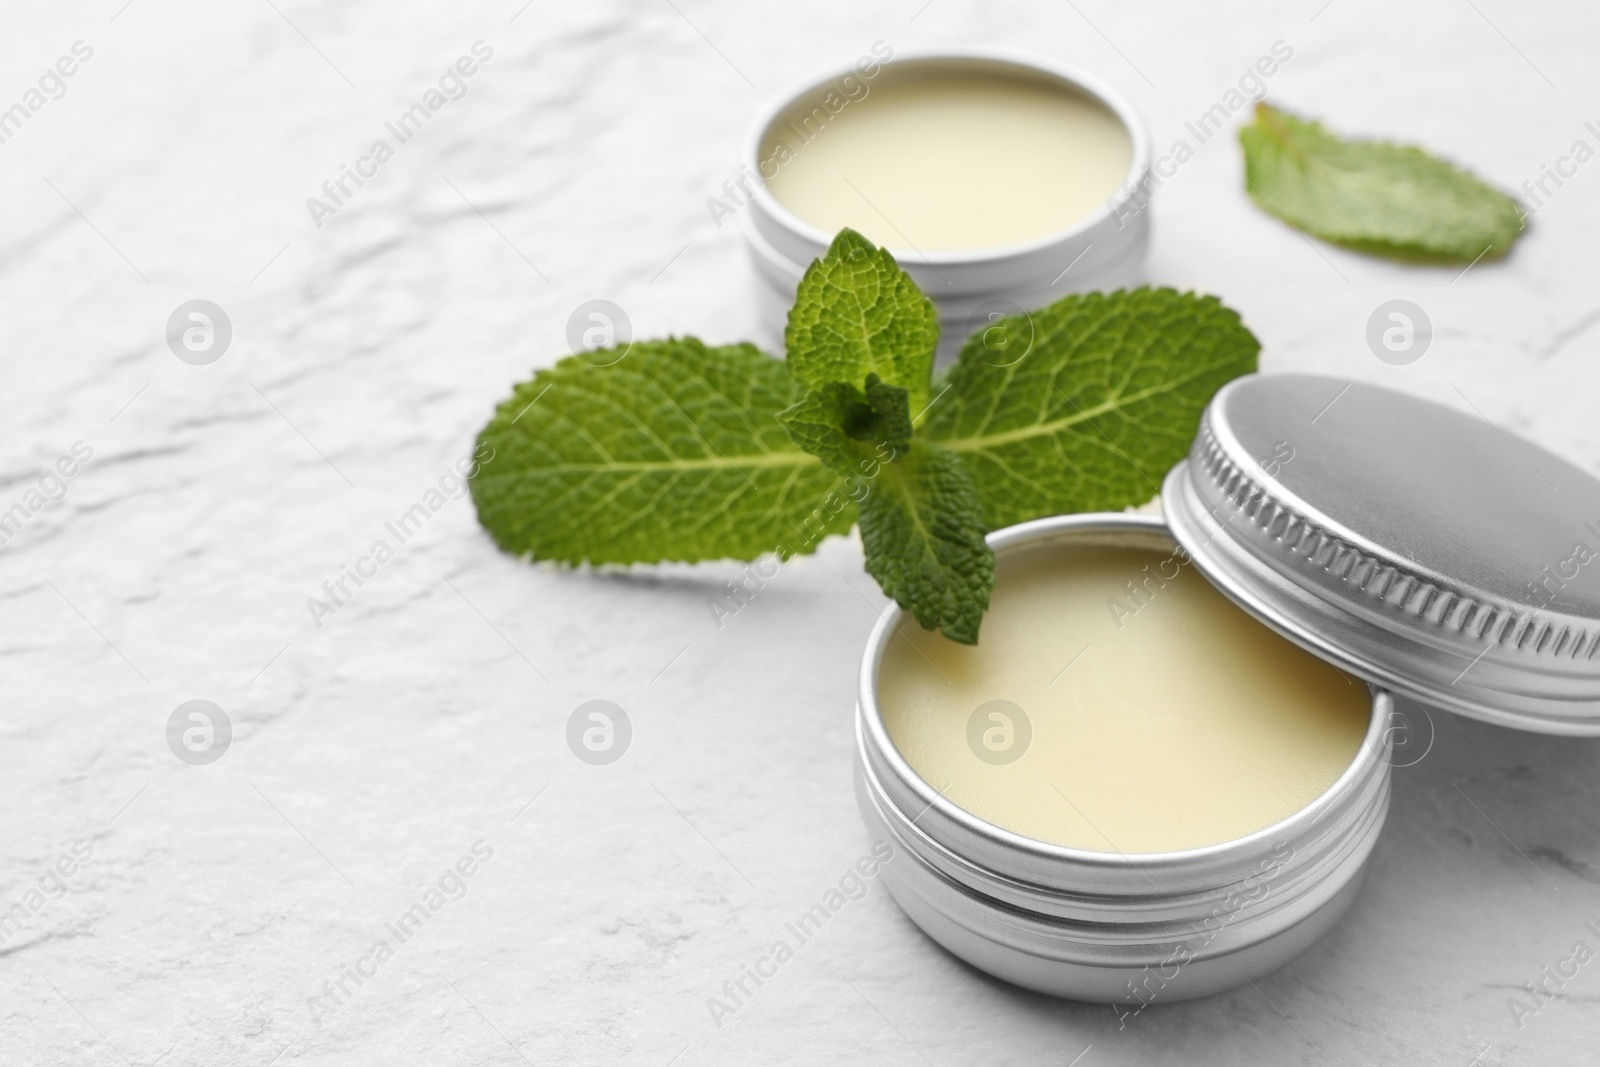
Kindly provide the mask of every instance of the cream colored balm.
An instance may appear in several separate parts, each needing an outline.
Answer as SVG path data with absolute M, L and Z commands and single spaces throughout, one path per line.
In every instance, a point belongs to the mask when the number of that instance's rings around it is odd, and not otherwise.
M 1133 158 L 1130 134 L 1116 115 L 1097 101 L 1061 83 L 1039 76 L 982 66 L 888 66 L 854 98 L 838 94 L 800 103 L 770 126 L 761 152 L 763 177 L 771 194 L 794 214 L 829 234 L 850 226 L 880 245 L 923 252 L 975 250 L 1035 240 L 1066 228 L 1105 204 L 1126 178 Z
M 906 624 L 884 652 L 876 684 L 882 716 L 893 743 L 915 771 L 959 806 L 1002 828 L 1036 839 L 1084 850 L 1137 854 L 1184 850 L 1229 841 L 1269 827 L 1308 805 L 1331 786 L 1357 755 L 1371 717 L 1371 697 L 1365 686 L 1282 638 L 1232 604 L 1173 552 L 1093 544 L 1031 548 L 1001 558 L 992 603 L 974 648 Z

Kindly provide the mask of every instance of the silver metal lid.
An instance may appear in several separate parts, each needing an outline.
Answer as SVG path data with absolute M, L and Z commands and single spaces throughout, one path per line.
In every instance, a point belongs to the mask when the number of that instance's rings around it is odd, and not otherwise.
M 1475 416 L 1377 386 L 1308 374 L 1245 376 L 1220 389 L 1205 412 L 1189 458 L 1169 472 L 1161 496 L 1172 533 L 1194 563 L 1220 590 L 1279 632 L 1355 675 L 1435 707 L 1525 730 L 1551 734 L 1600 735 L 1600 481 L 1566 461 Z

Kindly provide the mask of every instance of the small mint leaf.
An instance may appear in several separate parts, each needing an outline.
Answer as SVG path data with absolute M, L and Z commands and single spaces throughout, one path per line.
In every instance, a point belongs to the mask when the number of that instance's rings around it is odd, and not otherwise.
M 885 383 L 907 389 L 912 406 L 919 408 L 926 403 L 939 326 L 933 305 L 887 251 L 877 248 L 855 231 L 847 229 L 838 234 L 826 254 L 811 264 L 802 279 L 785 330 L 786 358 L 793 376 L 807 391 L 840 381 L 861 388 L 869 375 L 875 374 Z
M 870 375 L 865 393 L 850 384 L 834 382 L 808 392 L 800 401 L 778 414 L 778 419 L 789 431 L 796 444 L 842 474 L 857 474 L 875 457 L 895 456 L 910 446 L 911 430 L 908 396 L 904 388 L 891 386 Z
M 1330 242 L 1398 259 L 1462 262 L 1503 254 L 1525 227 L 1516 201 L 1467 172 L 1419 148 L 1380 141 L 1342 139 L 1319 125 L 1261 103 L 1257 104 L 1255 122 L 1241 129 L 1247 191 L 1260 207 L 1298 228 Z
M 859 505 L 866 568 L 887 595 L 913 614 L 925 629 L 940 629 L 946 637 L 963 644 L 975 645 L 994 584 L 994 556 L 986 543 L 981 501 L 969 471 L 953 452 L 920 442 L 894 460 L 880 465 Z
M 897 451 L 909 448 L 913 432 L 909 393 L 907 389 L 884 382 L 874 374 L 867 377 L 865 394 L 868 405 L 874 416 L 874 422 L 869 436 Z
M 857 443 L 847 432 L 846 426 L 854 424 L 858 413 L 864 411 L 869 421 L 872 416 L 863 394 L 854 387 L 841 382 L 834 382 L 809 391 L 796 403 L 778 413 L 778 418 L 797 446 L 831 468 L 842 471 L 850 467 L 854 460 Z

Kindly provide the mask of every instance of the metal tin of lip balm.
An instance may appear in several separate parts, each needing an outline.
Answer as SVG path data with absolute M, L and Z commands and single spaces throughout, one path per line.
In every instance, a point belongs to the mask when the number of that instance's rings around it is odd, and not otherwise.
M 1354 897 L 1390 801 L 1388 726 L 1392 703 L 1388 694 L 1374 689 L 1371 723 L 1351 766 L 1314 802 L 1273 826 L 1233 841 L 1185 851 L 1129 855 L 1081 850 L 1042 842 L 997 827 L 950 802 L 909 766 L 887 733 L 877 701 L 876 684 L 881 656 L 903 618 L 898 610 L 881 618 L 868 641 L 858 685 L 856 796 L 870 835 L 895 845 L 901 854 L 881 875 L 896 902 L 931 938 L 968 963 L 1014 984 L 1074 1000 L 1139 1005 L 1208 995 L 1269 973 L 1301 953 L 1334 925 Z M 998 559 L 1022 547 L 1111 545 L 1171 551 L 1176 545 L 1160 517 L 1087 513 L 1013 525 L 988 536 Z
M 988 538 L 998 558 L 1022 545 L 1120 544 L 1169 549 L 1174 543 L 1205 578 L 1263 624 L 1367 682 L 1373 693 L 1373 719 L 1353 763 L 1321 797 L 1284 821 L 1248 837 L 1188 852 L 1126 856 L 1065 849 L 1003 831 L 949 802 L 911 769 L 887 736 L 875 694 L 879 662 L 902 614 L 888 614 L 872 632 L 862 665 L 857 718 L 857 795 L 869 831 L 901 846 L 905 858 L 882 875 L 899 904 L 930 936 L 979 968 L 1023 986 L 1078 999 L 1139 1004 L 1204 995 L 1264 974 L 1287 962 L 1333 925 L 1354 894 L 1389 802 L 1391 690 L 1434 707 L 1519 729 L 1550 734 L 1600 735 L 1600 479 L 1476 416 L 1381 387 L 1308 374 L 1245 375 L 1220 389 L 1206 409 L 1189 456 L 1169 473 L 1161 490 L 1164 516 L 1084 515 L 1044 519 L 1000 530 Z
M 1052 83 L 1094 101 L 1117 118 L 1128 133 L 1132 158 L 1124 180 L 1107 201 L 1067 227 L 1034 240 L 971 250 L 921 252 L 914 248 L 889 246 L 892 255 L 936 305 L 941 325 L 941 355 L 952 354 L 979 324 L 1041 307 L 1071 292 L 1123 288 L 1141 284 L 1149 237 L 1148 198 L 1152 151 L 1145 123 L 1126 98 L 1101 80 L 1066 64 L 1020 52 L 983 48 L 900 50 L 882 64 L 875 80 L 891 79 L 901 72 L 930 70 L 989 71 Z M 756 118 L 742 150 L 742 170 L 757 176 L 756 188 L 740 221 L 759 281 L 760 318 L 772 341 L 781 341 L 787 314 L 805 269 L 826 251 L 834 236 L 801 219 L 776 199 L 763 185 L 762 152 L 772 130 L 806 104 L 816 102 L 845 78 L 860 76 L 855 65 L 843 65 L 807 79 L 781 95 Z

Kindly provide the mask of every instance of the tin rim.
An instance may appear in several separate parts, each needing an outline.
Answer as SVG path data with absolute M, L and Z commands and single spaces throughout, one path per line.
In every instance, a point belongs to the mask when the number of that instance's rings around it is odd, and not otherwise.
M 924 252 L 886 245 L 894 259 L 903 266 L 955 267 L 1025 257 L 1082 236 L 1109 220 L 1138 193 L 1151 166 L 1151 140 L 1142 118 L 1128 99 L 1101 79 L 1073 66 L 1013 48 L 975 47 L 928 47 L 907 49 L 882 62 L 881 67 L 967 63 L 1010 69 L 1045 76 L 1089 97 L 1114 114 L 1131 138 L 1130 166 L 1116 192 L 1095 209 L 1068 226 L 1029 241 L 990 246 L 979 249 Z M 761 152 L 766 133 L 781 114 L 835 80 L 858 72 L 853 63 L 838 65 L 794 83 L 778 95 L 758 115 L 747 134 L 742 155 L 744 165 L 752 166 L 759 177 Z M 834 237 L 794 214 L 769 192 L 764 181 L 758 183 L 751 202 L 777 224 L 826 250 Z
M 749 212 L 740 215 L 739 224 L 747 247 L 757 263 L 757 270 L 763 274 L 776 271 L 791 290 L 802 280 L 809 264 L 798 263 L 776 245 Z M 1015 285 L 1000 281 L 987 286 L 975 286 L 954 297 L 935 292 L 929 295 L 943 316 L 952 305 L 963 303 L 978 306 L 987 299 L 1007 298 L 1018 290 Z M 1141 228 L 1140 234 L 1102 261 L 1096 262 L 1092 268 L 1100 276 L 1121 270 L 1132 260 L 1142 260 L 1147 253 L 1148 229 Z M 1032 292 L 1021 293 L 1020 298 L 1040 306 L 1059 297 L 1066 291 L 1048 286 Z M 900 264 L 916 268 L 937 266 L 925 259 L 907 264 L 892 247 L 890 252 Z M 1082 235 L 1063 231 L 1044 251 Z M 1010 251 L 1024 246 L 1008 246 L 1004 254 L 1011 255 Z

